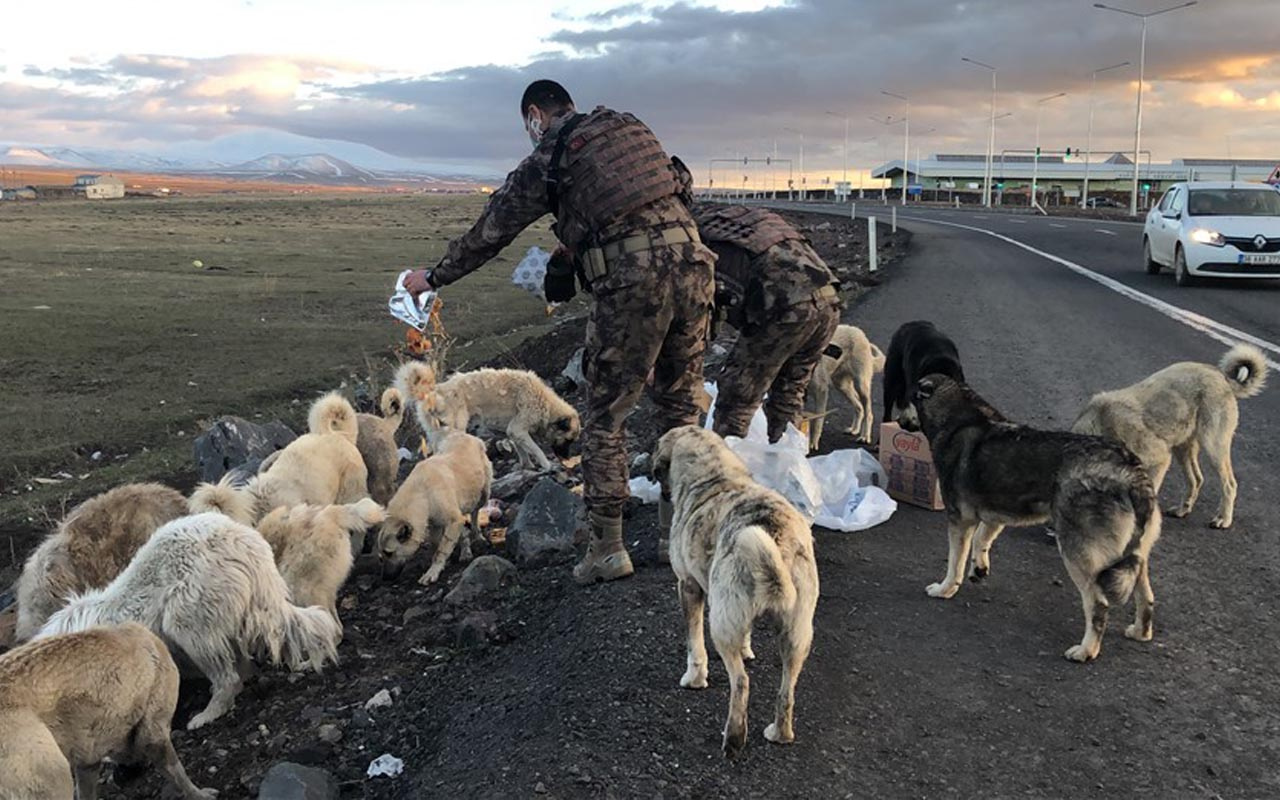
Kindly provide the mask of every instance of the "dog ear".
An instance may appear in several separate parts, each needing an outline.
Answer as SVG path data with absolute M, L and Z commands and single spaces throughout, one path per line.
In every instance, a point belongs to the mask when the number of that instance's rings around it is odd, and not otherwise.
M 839 346 L 833 343 L 827 345 L 823 351 L 823 355 L 837 360 L 843 355 L 843 349 Z
M 573 421 L 571 417 L 562 417 L 554 423 L 556 428 L 561 431 L 566 433 L 571 431 L 573 427 Z
M 917 385 L 916 396 L 921 399 L 929 399 L 933 394 L 937 387 L 935 381 L 931 378 L 926 377 L 920 380 Z

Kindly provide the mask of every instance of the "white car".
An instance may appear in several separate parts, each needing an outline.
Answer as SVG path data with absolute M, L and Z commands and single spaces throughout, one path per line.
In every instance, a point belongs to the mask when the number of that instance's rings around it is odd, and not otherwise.
M 1156 274 L 1165 266 L 1173 269 L 1177 286 L 1193 285 L 1198 277 L 1227 278 L 1280 278 L 1280 191 L 1267 184 L 1239 182 L 1187 182 L 1173 185 L 1146 217 L 1143 236 L 1143 258 L 1148 274 Z

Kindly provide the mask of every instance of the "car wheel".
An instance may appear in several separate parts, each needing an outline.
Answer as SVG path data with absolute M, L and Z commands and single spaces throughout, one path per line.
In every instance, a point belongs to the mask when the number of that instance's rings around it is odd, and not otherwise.
M 1197 282 L 1195 276 L 1189 273 L 1186 263 L 1185 255 L 1180 245 L 1175 249 L 1174 262 L 1174 273 L 1176 286 L 1185 287 L 1194 286 Z
M 1147 274 L 1154 275 L 1159 274 L 1161 270 L 1161 265 L 1152 259 L 1151 250 L 1149 239 L 1144 236 L 1143 243 L 1143 260 Z

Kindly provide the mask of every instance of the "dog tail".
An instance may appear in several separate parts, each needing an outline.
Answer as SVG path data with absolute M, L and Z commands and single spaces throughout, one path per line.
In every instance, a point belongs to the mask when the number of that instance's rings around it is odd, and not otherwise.
M 293 671 L 309 666 L 318 672 L 327 661 L 337 662 L 337 644 L 342 634 L 339 623 L 324 609 L 318 606 L 304 608 L 293 605 L 287 585 L 275 566 L 268 544 L 262 541 L 266 557 L 257 559 L 246 571 L 249 578 L 252 601 L 250 610 L 242 620 L 242 640 L 267 651 L 273 664 L 283 662 Z
M 380 399 L 380 410 L 384 419 L 395 421 L 397 425 L 402 421 L 404 409 L 404 395 L 398 388 L 390 387 L 383 392 Z
M 398 369 L 394 381 L 396 389 L 401 393 L 402 401 L 406 400 L 412 403 L 420 403 L 435 391 L 436 377 L 434 369 L 428 364 L 418 361 L 408 361 Z
M 886 355 L 880 348 L 871 342 L 870 347 L 872 355 L 872 359 L 873 373 L 881 373 L 884 371 L 886 362 Z
M 358 530 L 362 532 L 375 525 L 385 521 L 387 515 L 384 507 L 370 498 L 363 498 L 357 502 L 339 507 L 343 510 L 342 525 L 348 530 Z
M 222 514 L 241 524 L 252 527 L 256 521 L 256 502 L 252 492 L 235 487 L 230 475 L 223 477 L 217 484 L 205 483 L 199 484 L 188 500 L 188 510 L 190 514 L 213 512 Z
M 1233 394 L 1238 398 L 1249 398 L 1258 394 L 1265 386 L 1268 370 L 1266 358 L 1258 348 L 1247 344 L 1237 344 L 1226 353 L 1218 365 L 1231 387 Z
M 323 434 L 336 433 L 348 438 L 354 445 L 358 436 L 358 423 L 356 413 L 350 402 L 336 392 L 331 392 L 318 399 L 311 407 L 308 417 L 308 428 L 312 434 Z
M 753 599 L 758 608 L 783 609 L 795 605 L 797 592 L 788 568 L 776 543 L 766 530 L 756 524 L 744 528 L 739 532 L 735 548 L 740 551 L 754 581 Z
M 1162 518 L 1156 495 L 1150 481 L 1143 472 L 1143 480 L 1134 484 L 1130 491 L 1130 501 L 1133 508 L 1135 521 L 1134 530 L 1121 558 L 1102 570 L 1096 578 L 1099 586 L 1110 602 L 1118 605 L 1127 602 L 1135 587 L 1139 570 L 1159 535 L 1162 523 Z

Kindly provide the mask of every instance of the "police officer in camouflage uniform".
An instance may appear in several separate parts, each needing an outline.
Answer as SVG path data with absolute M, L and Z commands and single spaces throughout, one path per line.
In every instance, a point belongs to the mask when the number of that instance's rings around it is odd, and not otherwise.
M 509 244 L 525 228 L 547 213 L 556 215 L 555 232 L 563 247 L 548 266 L 547 299 L 564 301 L 573 295 L 575 273 L 593 299 L 588 325 L 584 368 L 589 402 L 583 421 L 583 474 L 591 531 L 588 553 L 574 569 L 575 581 L 584 584 L 628 576 L 634 571 L 622 537 L 622 510 L 629 493 L 624 426 L 652 370 L 652 394 L 664 430 L 699 421 L 703 357 L 713 304 L 715 255 L 700 242 L 684 190 L 682 165 L 667 155 L 652 132 L 634 116 L 602 107 L 585 114 L 578 114 L 566 90 L 554 81 L 538 80 L 528 87 L 519 107 L 534 148 L 492 195 L 483 213 L 468 232 L 449 243 L 445 257 L 432 269 L 415 272 L 405 283 L 412 293 L 448 285 L 481 266 Z
M 839 324 L 838 280 L 800 232 L 776 213 L 763 208 L 698 202 L 692 209 L 702 239 L 716 254 L 716 314 L 739 332 L 719 378 L 713 429 L 722 436 L 746 436 L 750 421 L 763 398 L 770 442 L 779 441 L 788 423 L 800 421 L 805 393 L 815 367 Z

